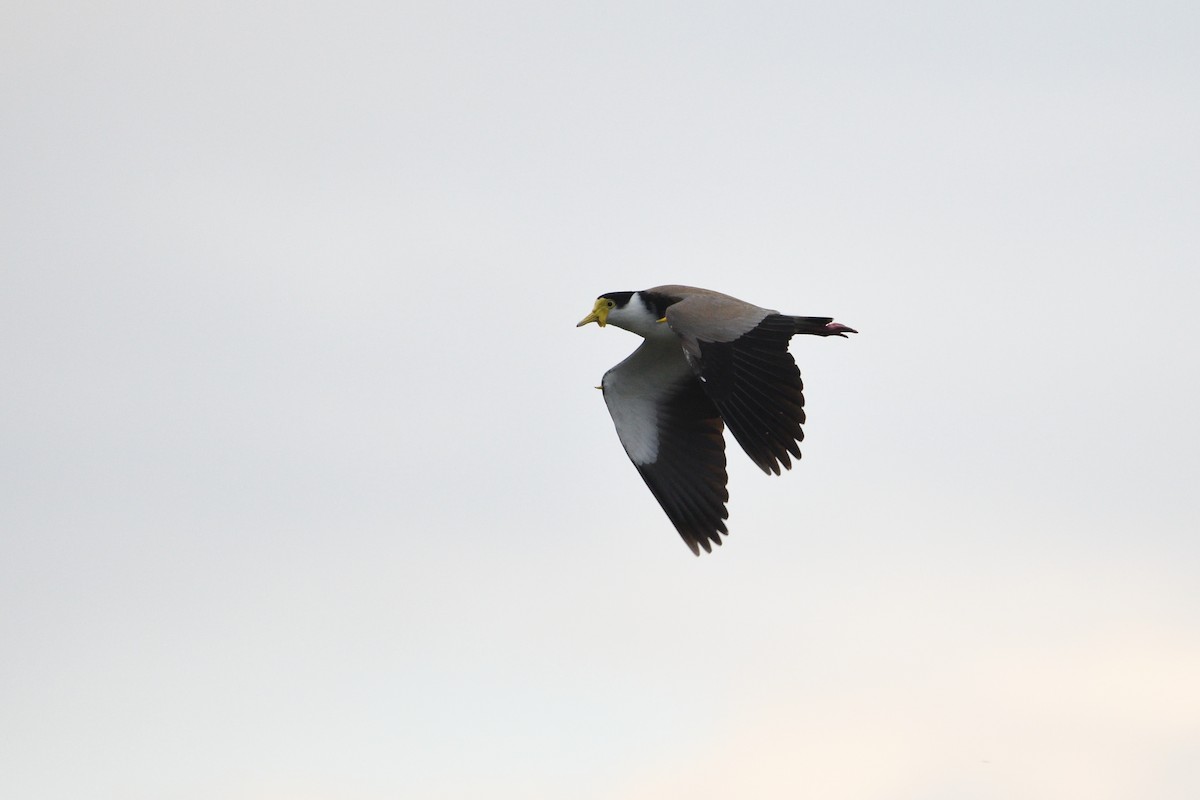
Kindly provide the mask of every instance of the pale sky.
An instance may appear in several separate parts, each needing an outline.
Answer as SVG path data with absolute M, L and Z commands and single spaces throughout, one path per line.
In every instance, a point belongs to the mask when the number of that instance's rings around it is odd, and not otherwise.
M 1200 9 L 1192 2 L 796 3 L 8 3 L 0 23 L 0 796 L 25 799 L 238 800 L 817 798 L 838 800 L 1189 799 L 1200 796 L 1200 355 Z M 712 556 L 693 558 L 627 461 L 594 384 L 639 341 L 617 328 L 574 328 L 598 294 L 668 283 L 702 285 L 793 314 L 830 315 L 862 332 L 852 340 L 795 339 L 810 410 L 803 460 L 781 478 L 768 478 L 730 445 L 730 538 Z

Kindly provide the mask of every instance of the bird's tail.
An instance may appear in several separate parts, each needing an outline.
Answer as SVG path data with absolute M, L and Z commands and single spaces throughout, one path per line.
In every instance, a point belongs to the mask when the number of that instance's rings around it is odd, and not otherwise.
M 849 327 L 836 322 L 832 318 L 820 317 L 812 317 L 792 316 L 788 318 L 793 322 L 793 335 L 802 334 L 822 336 L 840 336 L 845 338 L 847 333 L 858 333 L 855 329 Z

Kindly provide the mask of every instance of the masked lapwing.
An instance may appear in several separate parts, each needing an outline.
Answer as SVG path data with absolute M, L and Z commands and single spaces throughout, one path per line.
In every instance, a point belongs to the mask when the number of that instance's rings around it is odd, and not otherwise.
M 599 296 L 592 311 L 576 326 L 611 324 L 644 337 L 644 341 L 631 355 L 604 374 L 600 387 L 623 448 L 693 554 L 721 544 L 726 528 L 728 493 L 723 431 L 726 425 L 751 460 L 767 473 L 778 475 L 799 457 L 805 419 L 802 377 L 787 347 L 793 335 L 840 336 L 858 332 L 827 317 L 788 316 L 711 290 L 668 284 L 647 290 L 614 292 Z

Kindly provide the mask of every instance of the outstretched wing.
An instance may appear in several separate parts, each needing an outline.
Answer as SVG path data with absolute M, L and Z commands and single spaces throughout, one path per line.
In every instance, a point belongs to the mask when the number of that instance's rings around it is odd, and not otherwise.
M 780 474 L 781 469 L 791 469 L 791 458 L 799 459 L 805 416 L 802 378 L 788 347 L 789 339 L 796 333 L 799 319 L 814 321 L 818 318 L 795 318 L 753 306 L 699 298 L 686 300 L 668 309 L 667 318 L 672 329 L 682 338 L 689 361 L 728 428 L 750 458 L 766 473 Z
M 721 535 L 726 533 L 728 491 L 722 421 L 716 407 L 692 371 L 678 341 L 646 341 L 628 358 L 607 373 L 603 380 L 604 397 L 619 437 L 629 457 L 688 547 L 698 556 L 700 547 L 711 553 L 711 543 L 721 545 Z

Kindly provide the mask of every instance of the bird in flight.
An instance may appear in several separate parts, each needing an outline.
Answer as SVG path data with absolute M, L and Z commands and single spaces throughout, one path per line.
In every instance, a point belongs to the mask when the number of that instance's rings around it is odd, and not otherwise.
M 714 291 L 681 285 L 667 285 L 645 290 L 603 293 L 577 328 L 595 322 L 601 327 L 611 324 L 644 337 L 644 342 L 628 357 L 604 374 L 600 387 L 624 450 L 693 554 L 721 544 L 726 530 L 728 492 L 723 430 L 727 426 L 748 457 L 769 475 L 791 468 L 791 457 L 799 459 L 805 419 L 802 379 L 788 346 L 792 335 L 844 336 L 858 332 L 829 318 L 784 315 Z

